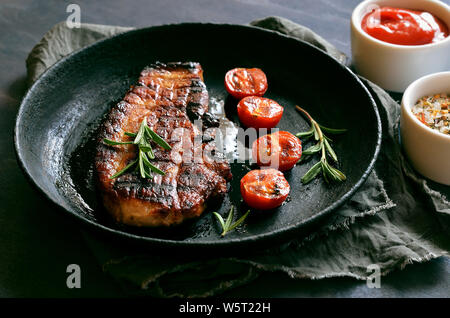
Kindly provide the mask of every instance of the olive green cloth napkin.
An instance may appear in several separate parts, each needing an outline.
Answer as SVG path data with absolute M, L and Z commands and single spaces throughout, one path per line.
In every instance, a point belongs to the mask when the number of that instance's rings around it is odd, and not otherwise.
M 383 90 L 363 79 L 377 101 L 383 125 L 383 138 L 382 147 L 376 167 L 360 190 L 326 220 L 320 229 L 310 236 L 298 239 L 269 250 L 231 257 L 189 256 L 189 250 L 184 254 L 165 256 L 157 255 L 148 249 L 119 244 L 114 245 L 87 232 L 83 232 L 87 245 L 98 259 L 104 271 L 116 279 L 132 295 L 151 295 L 163 297 L 195 297 L 210 296 L 249 282 L 267 271 L 281 271 L 293 278 L 304 278 L 317 279 L 329 277 L 346 276 L 364 280 L 373 272 L 367 269 L 372 264 L 379 265 L 382 276 L 413 262 L 421 262 L 448 254 L 450 247 L 449 227 L 450 223 L 450 203 L 441 193 L 431 189 L 429 183 L 414 172 L 402 154 L 398 140 L 399 105 Z M 56 61 L 69 53 L 105 37 L 129 30 L 130 28 L 84 24 L 79 29 L 69 29 L 63 22 L 50 30 L 32 51 L 27 60 L 28 76 L 31 83 Z M 347 57 L 322 38 L 307 28 L 280 17 L 270 17 L 250 23 L 251 25 L 273 30 L 309 42 L 332 56 L 344 65 L 347 61 Z

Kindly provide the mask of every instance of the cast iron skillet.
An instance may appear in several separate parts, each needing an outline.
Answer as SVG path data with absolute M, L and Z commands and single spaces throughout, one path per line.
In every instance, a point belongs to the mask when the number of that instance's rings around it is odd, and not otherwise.
M 376 105 L 367 89 L 351 71 L 321 51 L 306 43 L 277 33 L 254 27 L 235 25 L 186 23 L 134 30 L 96 43 L 60 60 L 40 77 L 29 90 L 22 102 L 16 122 L 15 143 L 18 159 L 24 171 L 45 196 L 67 212 L 95 230 L 157 247 L 185 247 L 205 249 L 209 247 L 234 248 L 283 240 L 298 235 L 306 228 L 318 222 L 348 199 L 363 183 L 373 167 L 380 147 L 381 137 L 381 124 Z M 205 82 L 211 97 L 224 104 L 228 118 L 238 124 L 235 108 L 237 103 L 224 90 L 224 76 L 227 70 L 237 67 L 260 67 L 268 75 L 269 89 L 265 96 L 273 99 L 285 106 L 285 112 L 278 128 L 296 133 L 310 128 L 307 122 L 295 109 L 296 103 L 307 110 L 324 126 L 349 129 L 347 133 L 337 138 L 334 146 L 340 161 L 340 167 L 348 177 L 346 182 L 329 186 L 320 177 L 306 186 L 299 179 L 314 163 L 316 159 L 301 164 L 285 174 L 291 186 L 290 201 L 274 211 L 251 212 L 244 227 L 221 238 L 219 224 L 210 212 L 214 210 L 225 215 L 231 205 L 235 205 L 240 215 L 247 209 L 241 201 L 238 181 L 248 170 L 248 164 L 232 164 L 233 181 L 229 184 L 230 190 L 222 202 L 216 202 L 198 219 L 170 229 L 135 229 L 114 224 L 103 209 L 96 192 L 92 166 L 95 131 L 108 109 L 122 98 L 131 84 L 135 83 L 141 68 L 156 61 L 199 61 L 204 69 Z

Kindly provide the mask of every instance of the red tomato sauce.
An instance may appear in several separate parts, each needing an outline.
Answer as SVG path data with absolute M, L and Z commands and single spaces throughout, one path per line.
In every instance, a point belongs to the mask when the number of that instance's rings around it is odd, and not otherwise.
M 421 45 L 433 43 L 440 41 L 446 38 L 449 34 L 448 26 L 438 18 L 428 12 L 388 7 L 382 7 L 366 14 L 363 19 L 361 25 L 363 30 L 370 35 L 375 38 L 382 41 L 394 44 L 405 45 Z

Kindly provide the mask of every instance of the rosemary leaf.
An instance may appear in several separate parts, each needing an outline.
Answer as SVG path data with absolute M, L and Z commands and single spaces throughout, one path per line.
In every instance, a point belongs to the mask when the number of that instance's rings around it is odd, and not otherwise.
M 321 161 L 321 166 L 322 170 L 321 168 L 322 174 L 323 176 L 325 181 L 328 183 L 330 183 L 329 177 L 329 173 L 323 163 Z
M 314 133 L 314 128 L 311 128 L 309 131 L 297 133 L 296 136 L 299 138 L 307 138 L 311 137 Z
M 333 170 L 332 172 L 331 168 L 326 159 L 324 160 L 320 160 L 322 161 L 322 165 L 323 169 L 327 174 L 329 176 L 333 177 Z
M 318 142 L 318 143 L 308 148 L 302 152 L 302 155 L 311 155 L 316 153 L 320 151 L 322 147 L 320 142 Z
M 213 212 L 214 216 L 215 215 L 219 222 L 222 228 L 222 232 L 221 235 L 222 237 L 226 235 L 226 234 L 234 229 L 244 222 L 250 212 L 250 210 L 249 210 L 236 221 L 237 222 L 232 223 L 234 212 L 233 214 L 234 208 L 234 206 L 232 206 L 226 220 L 224 221 L 223 217 L 219 214 L 217 212 Z
M 330 165 L 327 160 L 327 154 L 332 158 L 334 162 L 338 162 L 338 158 L 330 143 L 331 139 L 323 134 L 325 132 L 335 134 L 343 133 L 347 131 L 346 129 L 334 129 L 323 126 L 317 123 L 305 110 L 298 106 L 295 107 L 298 110 L 309 119 L 312 128 L 308 131 L 303 133 L 299 133 L 295 136 L 308 136 L 312 130 L 314 137 L 318 142 L 314 145 L 303 151 L 303 155 L 309 156 L 321 152 L 322 156 L 320 161 L 315 164 L 311 169 L 309 169 L 301 179 L 302 183 L 307 183 L 312 180 L 321 172 L 326 182 L 329 183 L 333 181 L 337 182 L 346 180 L 346 177 L 344 173 Z
M 103 139 L 103 142 L 108 145 L 122 145 L 133 144 L 133 142 L 131 141 L 124 142 L 120 142 L 108 139 L 104 138 L 106 139 Z
M 314 128 L 314 139 L 317 141 L 321 140 L 320 139 L 319 133 L 318 132 L 316 128 L 315 130 L 315 126 L 313 123 L 312 127 Z
M 162 138 L 151 129 L 147 126 L 145 128 L 146 132 L 152 140 L 163 148 L 163 149 L 170 150 L 172 149 L 170 145 Z
M 324 161 L 324 169 L 325 169 L 328 176 L 334 181 L 344 181 L 346 178 L 344 174 L 342 172 L 328 164 L 328 162 L 326 161 Z
M 346 178 L 345 174 L 341 172 L 341 171 L 333 167 L 331 167 L 335 174 L 338 176 L 340 182 L 341 181 L 345 181 L 346 179 Z
M 123 169 L 118 172 L 109 178 L 112 179 L 113 179 L 118 177 L 125 173 L 128 169 L 129 170 L 132 166 L 136 164 L 137 160 L 135 160 L 130 163 Z
M 225 233 L 225 230 L 229 228 L 232 222 L 233 218 L 234 206 L 231 206 L 231 208 L 225 223 L 224 231 Z
M 138 158 L 124 169 L 112 176 L 111 179 L 115 178 L 126 172 L 130 168 L 137 163 L 136 168 L 142 178 L 152 178 L 152 172 L 162 175 L 166 173 L 151 163 L 150 160 L 155 158 L 151 144 L 152 140 L 165 149 L 170 150 L 171 148 L 167 142 L 148 127 L 146 118 L 144 118 L 140 125 L 139 130 L 137 134 L 130 132 L 124 132 L 124 135 L 136 138 L 132 141 L 122 142 L 118 142 L 106 139 L 104 141 L 105 143 L 113 145 L 130 144 L 134 144 L 138 146 Z
M 149 169 L 147 169 L 147 168 L 144 164 L 144 170 L 143 172 L 146 177 L 147 178 L 151 179 L 153 178 L 151 174 Z
M 332 139 L 324 135 L 323 134 L 324 139 L 329 140 L 327 141 L 332 142 Z
M 150 163 L 149 162 L 148 166 L 152 171 L 156 173 L 161 175 L 165 175 L 165 172 L 161 170 L 157 167 L 154 165 Z
M 318 162 L 310 168 L 310 170 L 302 177 L 301 182 L 305 184 L 310 182 L 312 180 L 319 174 L 322 169 L 320 160 L 319 162 Z
M 327 150 L 332 159 L 336 162 L 338 162 L 338 159 L 336 154 L 329 143 L 330 142 L 326 139 L 324 139 L 324 143 Z
M 143 155 L 146 155 L 141 151 L 143 150 L 139 150 L 139 164 L 140 174 L 142 178 L 146 178 L 147 176 L 145 171 Z
M 153 159 L 154 159 L 154 157 L 153 153 L 152 148 L 149 142 L 144 139 L 146 138 L 143 138 L 139 144 L 139 149 L 147 153 L 151 153 L 150 158 Z
M 248 210 L 245 214 L 241 216 L 238 220 L 229 227 L 227 231 L 228 232 L 232 230 L 241 224 L 247 217 L 250 212 L 250 210 Z
M 347 129 L 337 129 L 329 128 L 319 124 L 319 127 L 325 132 L 333 134 L 341 134 L 347 132 Z
M 154 156 L 153 149 L 150 147 L 149 146 L 147 154 L 150 160 L 151 158 L 151 160 L 155 159 L 155 154 Z
M 146 153 L 142 152 L 142 158 L 144 166 L 144 167 L 149 169 L 149 170 L 161 175 L 165 175 L 165 172 L 161 170 L 152 164 L 149 160 Z
M 141 153 L 141 154 L 143 162 L 144 165 L 147 166 L 151 165 L 151 164 L 147 156 L 148 156 L 148 153 L 142 152 Z
M 221 225 L 222 229 L 225 228 L 225 224 L 224 220 L 220 214 L 216 212 L 212 212 L 216 217 Z
M 145 116 L 141 124 L 138 132 L 133 143 L 135 144 L 139 144 L 144 137 L 145 133 L 145 127 L 147 126 L 147 122 Z

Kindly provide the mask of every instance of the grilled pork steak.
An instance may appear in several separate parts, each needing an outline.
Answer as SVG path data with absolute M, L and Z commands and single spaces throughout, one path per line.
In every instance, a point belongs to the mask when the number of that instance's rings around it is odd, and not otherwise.
M 227 180 L 231 179 L 230 166 L 221 153 L 215 149 L 215 144 L 212 138 L 203 138 L 200 129 L 193 124 L 192 120 L 205 118 L 204 125 L 214 121 L 208 113 L 208 93 L 203 82 L 203 72 L 199 63 L 157 63 L 147 67 L 142 71 L 137 85 L 130 88 L 124 99 L 111 109 L 99 131 L 98 144 L 95 163 L 99 187 L 104 205 L 117 222 L 135 226 L 167 226 L 181 223 L 183 220 L 199 216 L 205 209 L 208 199 L 223 195 L 227 190 Z M 151 163 L 165 172 L 164 176 L 153 173 L 153 178 L 142 179 L 138 173 L 131 170 L 115 179 L 109 178 L 137 158 L 137 146 L 131 145 L 108 146 L 101 141 L 105 138 L 121 142 L 132 138 L 124 136 L 124 132 L 136 132 L 145 117 L 149 127 L 168 142 L 173 150 L 166 150 L 153 143 L 155 158 Z

